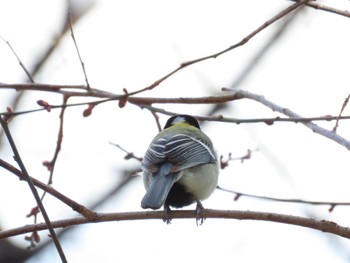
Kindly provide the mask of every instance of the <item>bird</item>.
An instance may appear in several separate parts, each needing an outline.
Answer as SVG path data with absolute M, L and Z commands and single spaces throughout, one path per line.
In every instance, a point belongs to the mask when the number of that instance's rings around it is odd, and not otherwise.
M 141 163 L 141 167 L 143 174 L 143 181 L 146 191 L 140 205 L 144 209 L 151 209 L 155 210 L 163 207 L 168 216 L 163 220 L 170 224 L 171 220 L 169 216 L 171 210 L 170 207 L 181 208 L 196 203 L 197 225 L 200 220 L 202 224 L 204 219 L 200 217 L 200 212 L 204 208 L 200 201 L 208 198 L 215 189 L 218 183 L 218 178 L 219 170 L 218 159 L 211 140 L 205 133 L 201 131 L 199 123 L 195 117 L 188 115 L 174 115 L 167 120 L 163 130 L 159 132 L 151 142 L 147 150 Z

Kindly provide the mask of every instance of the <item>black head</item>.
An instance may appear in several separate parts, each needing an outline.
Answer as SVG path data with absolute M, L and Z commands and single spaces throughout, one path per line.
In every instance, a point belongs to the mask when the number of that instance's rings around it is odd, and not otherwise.
M 200 127 L 198 121 L 193 116 L 187 115 L 175 115 L 171 117 L 170 117 L 167 122 L 165 126 L 164 125 L 164 129 L 168 128 L 177 123 L 186 123 L 195 127 L 199 129 L 200 129 Z

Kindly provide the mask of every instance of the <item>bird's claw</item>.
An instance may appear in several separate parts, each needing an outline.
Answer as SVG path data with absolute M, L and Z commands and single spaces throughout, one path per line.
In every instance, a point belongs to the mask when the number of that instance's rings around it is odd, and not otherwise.
M 201 216 L 202 211 L 204 208 L 200 201 L 197 201 L 196 212 L 196 225 L 198 226 L 203 224 L 205 219 L 206 218 L 203 218 L 202 214 Z
M 168 205 L 164 205 L 164 211 L 165 215 L 164 216 L 163 221 L 168 224 L 171 224 L 171 215 L 170 217 L 171 210 L 169 206 Z

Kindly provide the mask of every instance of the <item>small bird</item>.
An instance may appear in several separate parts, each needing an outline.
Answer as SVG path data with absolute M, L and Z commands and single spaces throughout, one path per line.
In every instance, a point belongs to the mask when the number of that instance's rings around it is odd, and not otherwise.
M 169 118 L 163 130 L 152 141 L 143 159 L 141 166 L 143 173 L 143 181 L 146 189 L 146 193 L 141 202 L 141 207 L 145 209 L 149 208 L 154 209 L 158 209 L 163 206 L 165 211 L 169 213 L 170 207 L 181 208 L 196 202 L 197 222 L 204 219 L 200 218 L 200 212 L 203 207 L 200 201 L 208 198 L 217 186 L 219 169 L 217 156 L 213 148 L 212 142 L 208 136 L 201 131 L 198 121 L 192 116 L 188 115 L 176 115 Z M 165 219 L 166 223 L 170 223 L 170 219 Z

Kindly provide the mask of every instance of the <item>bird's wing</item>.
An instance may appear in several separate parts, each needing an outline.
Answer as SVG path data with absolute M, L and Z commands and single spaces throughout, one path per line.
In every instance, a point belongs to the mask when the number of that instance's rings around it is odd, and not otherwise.
M 166 156 L 164 152 L 166 145 L 167 140 L 165 138 L 161 138 L 152 142 L 147 151 L 142 161 L 141 166 L 142 170 L 152 173 L 156 172 L 158 168 L 158 165 L 166 160 Z
M 198 165 L 208 163 L 213 163 L 217 162 L 215 153 L 212 147 L 209 146 L 199 139 L 186 134 L 177 134 L 167 139 L 163 137 L 153 142 L 146 153 L 142 164 L 142 168 L 149 172 L 153 172 L 157 170 L 157 165 L 165 161 L 172 163 L 171 172 L 175 172 Z
M 179 171 L 188 168 L 202 164 L 209 163 L 216 163 L 216 156 L 213 149 L 209 146 L 199 139 L 185 134 L 177 134 L 170 139 L 167 143 L 164 152 L 167 158 L 167 160 L 174 164 L 171 170 L 173 172 Z

